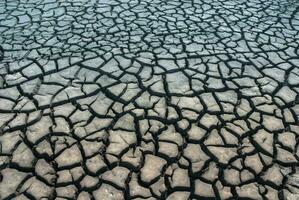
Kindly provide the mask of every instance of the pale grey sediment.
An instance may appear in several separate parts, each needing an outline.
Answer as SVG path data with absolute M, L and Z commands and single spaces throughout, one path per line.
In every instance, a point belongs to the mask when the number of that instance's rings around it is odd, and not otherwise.
M 299 199 L 299 148 L 299 1 L 233 0 L 175 1 L 149 0 L 131 1 L 65 0 L 3 0 L 0 5 L 0 199 L 59 199 L 93 199 L 97 200 L 148 199 L 184 200 L 189 199 Z

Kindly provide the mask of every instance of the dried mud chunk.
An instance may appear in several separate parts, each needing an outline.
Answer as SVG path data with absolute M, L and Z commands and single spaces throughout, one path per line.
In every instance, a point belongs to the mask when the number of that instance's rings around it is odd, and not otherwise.
M 124 197 L 123 193 L 112 186 L 109 185 L 104 183 L 104 184 L 101 185 L 99 189 L 96 190 L 92 193 L 95 200 L 120 200 L 124 199 Z
M 125 187 L 125 183 L 127 179 L 129 172 L 130 171 L 126 168 L 122 167 L 116 167 L 110 171 L 105 172 L 101 177 L 104 180 L 111 182 L 116 185 L 123 188 Z
M 42 159 L 38 160 L 35 166 L 35 171 L 38 176 L 39 176 L 49 184 L 51 185 L 54 184 L 56 178 L 56 174 L 54 169 L 53 166 L 44 160 L 45 159 L 40 160 Z
M 16 192 L 16 190 L 22 181 L 26 178 L 26 174 L 22 172 L 20 172 L 14 169 L 10 169 L 9 168 L 1 170 L 1 174 L 0 189 L 0 198 L 3 199 L 4 199 L 12 195 Z
M 84 153 L 86 157 L 89 157 L 99 152 L 103 146 L 104 146 L 102 142 L 92 141 L 88 141 L 84 140 L 82 141 L 81 142 L 82 146 L 84 150 Z
M 282 172 L 280 170 L 279 166 L 275 165 L 274 165 L 266 171 L 262 177 L 264 180 L 269 181 L 273 183 L 278 186 L 280 186 L 282 183 L 284 177 L 283 176 Z
M 160 179 L 150 186 L 151 192 L 155 195 L 159 197 L 163 196 L 167 188 L 166 189 L 165 181 L 164 177 L 161 177 Z
M 21 140 L 21 132 L 17 131 L 12 133 L 1 135 L 0 138 L 0 152 L 3 154 L 8 154 L 13 153 L 12 151 Z
M 175 104 L 177 104 L 182 110 L 186 109 L 191 110 L 198 112 L 202 111 L 203 107 L 198 98 L 196 97 L 191 97 L 193 98 L 187 97 L 179 97 L 181 98 L 172 97 L 171 101 Z
M 232 148 L 218 147 L 209 146 L 208 148 L 217 159 L 217 161 L 224 164 L 228 164 L 229 163 L 231 159 L 236 158 L 234 157 L 238 156 L 237 150 L 236 148 Z
M 128 148 L 128 147 L 136 142 L 136 136 L 133 132 L 121 131 L 111 131 L 110 134 L 109 138 L 110 144 L 108 147 L 106 152 L 109 154 L 115 155 L 116 156 L 120 155 L 123 150 L 124 152 L 124 149 Z
M 241 171 L 241 177 L 240 175 L 241 182 L 245 182 L 248 181 L 253 180 L 255 179 L 255 175 L 250 171 L 246 169 Z
M 263 167 L 263 163 L 262 163 L 260 158 L 258 154 L 255 154 L 251 156 L 247 156 L 245 159 L 245 163 L 244 161 L 245 166 L 249 167 L 254 170 L 256 174 L 258 174 L 262 171 Z
M 188 200 L 190 195 L 190 193 L 188 192 L 176 192 L 172 193 L 172 194 L 168 196 L 166 200 Z
M 267 130 L 271 131 L 270 132 L 282 130 L 285 128 L 281 119 L 275 118 L 277 117 L 267 115 L 263 115 L 263 124 Z
M 206 183 L 199 180 L 195 180 L 195 193 L 194 191 L 195 195 L 196 195 L 202 198 L 210 198 L 215 197 L 215 194 L 211 184 Z
M 204 166 L 206 162 L 206 161 L 210 159 L 211 158 L 207 156 L 205 152 L 201 149 L 200 145 L 196 144 L 190 144 L 190 142 L 184 150 L 183 149 L 183 154 L 185 158 L 191 162 L 192 168 L 192 172 L 195 173 L 200 171 Z
M 62 198 L 67 198 L 74 199 L 76 197 L 77 189 L 74 185 L 67 185 L 69 186 L 61 187 L 56 188 L 57 197 L 58 196 Z
M 59 167 L 69 167 L 75 165 L 79 165 L 82 161 L 82 156 L 80 151 L 77 145 L 73 145 L 72 147 L 66 149 L 55 159 L 58 164 Z
M 218 182 L 215 184 L 217 189 L 219 193 L 220 199 L 225 199 L 232 198 L 233 194 L 232 195 L 231 188 L 229 187 L 223 186 L 220 181 L 216 181 Z
M 114 127 L 115 129 L 119 128 L 124 129 L 129 131 L 133 131 L 135 130 L 134 123 L 134 118 L 129 114 L 125 114 L 127 115 L 122 116 L 116 123 Z
M 38 144 L 36 148 L 36 151 L 41 155 L 45 156 L 47 158 L 51 157 L 54 153 L 52 147 L 51 149 L 51 144 L 48 142 L 50 141 L 44 140 Z
M 35 159 L 35 157 L 30 147 L 28 147 L 25 143 L 21 143 L 13 153 L 12 162 L 17 164 L 18 166 L 22 167 L 29 168 L 33 167 L 33 163 Z
M 204 94 L 203 94 L 200 96 L 203 100 L 208 111 L 213 112 L 214 112 L 220 111 L 220 108 L 215 98 L 212 93 L 206 93 Z
M 287 86 L 282 87 L 278 92 L 277 92 L 275 96 L 281 98 L 284 102 L 289 103 L 295 101 L 296 97 L 298 94 L 290 88 Z
M 240 176 L 240 172 L 238 170 L 234 169 L 225 169 L 224 172 L 224 178 L 226 182 L 232 185 L 239 185 L 241 183 Z
M 203 174 L 202 173 L 201 177 L 212 182 L 216 180 L 218 178 L 219 174 L 219 168 L 218 168 L 216 163 L 211 162 L 202 172 Z
M 175 144 L 167 142 L 159 142 L 159 153 L 160 153 L 169 158 L 173 158 L 177 157 L 178 153 L 179 153 L 178 150 L 178 146 Z
M 150 183 L 162 175 L 162 170 L 165 165 L 166 165 L 166 161 L 163 159 L 159 157 L 153 155 L 149 155 L 149 154 L 145 156 L 145 161 L 144 165 L 141 169 L 141 173 L 140 176 L 142 181 L 146 183 Z
M 282 148 L 278 147 L 277 150 L 277 160 L 286 164 L 293 164 L 298 162 L 297 158 L 294 155 L 294 154 Z
M 72 176 L 69 170 L 61 170 L 63 171 L 58 171 L 57 174 L 57 181 L 58 185 L 60 183 L 63 183 L 61 184 L 72 182 L 73 178 L 72 180 Z
M 96 100 L 91 106 L 91 109 L 95 112 L 100 115 L 104 115 L 108 113 L 109 111 L 108 109 L 113 102 L 113 101 L 102 94 L 100 94 L 100 95 Z
M 97 177 L 95 177 L 87 175 L 87 176 L 84 177 L 80 183 L 81 187 L 84 188 L 91 189 L 89 188 L 94 188 L 99 182 L 99 178 Z
M 36 198 L 37 199 L 47 198 L 48 196 L 50 199 L 54 191 L 54 188 L 50 187 L 44 183 L 37 179 L 33 177 L 25 182 L 21 189 L 21 192 L 23 192 L 25 191 Z
M 219 131 L 215 129 L 212 130 L 212 131 L 207 134 L 207 138 L 205 139 L 204 144 L 209 147 L 211 146 L 213 148 L 218 145 L 222 145 L 224 144 L 221 136 L 219 133 Z
M 170 182 L 172 188 L 179 187 L 186 187 L 186 188 L 190 187 L 190 181 L 188 171 L 184 169 L 176 168 L 178 169 L 175 169 L 171 177 Z
M 237 111 L 238 115 L 242 117 L 247 115 L 248 113 L 252 111 L 252 109 L 249 102 L 247 102 L 249 101 L 245 99 L 241 99 L 241 101 L 239 105 L 237 105 Z
M 187 137 L 191 140 L 199 141 L 201 139 L 205 136 L 206 132 L 205 130 L 193 124 L 192 123 L 190 130 L 188 132 L 188 136 L 190 137 Z
M 254 140 L 256 141 L 258 146 L 262 148 L 267 154 L 272 155 L 274 150 L 273 149 L 273 134 L 268 132 L 264 130 L 259 130 L 254 136 Z
M 216 115 L 205 114 L 200 120 L 200 124 L 201 124 L 206 128 L 208 129 L 212 127 L 212 126 L 216 126 L 219 122 L 219 121 Z
M 274 200 L 279 199 L 279 195 L 278 191 L 272 188 L 273 187 L 266 186 L 267 191 L 265 195 L 268 199 L 273 199 Z
M 53 125 L 52 121 L 50 117 L 42 117 L 38 122 L 33 125 L 28 127 L 27 136 L 30 142 L 31 141 L 32 143 L 36 143 L 35 142 L 49 133 L 49 128 Z
M 183 73 L 179 72 L 178 72 L 176 73 L 167 74 L 167 76 L 166 80 L 168 84 L 169 88 L 169 91 L 172 93 L 186 93 L 191 90 L 190 89 L 188 85 L 184 83 L 188 82 L 188 77 L 186 77 Z
M 281 142 L 283 146 L 291 148 L 293 150 L 295 149 L 296 141 L 296 135 L 294 133 L 290 132 L 286 132 L 278 134 L 278 138 L 279 142 Z
M 181 146 L 183 142 L 183 138 L 182 138 L 181 134 L 175 131 L 173 126 L 170 127 L 169 126 L 167 130 L 162 132 L 159 136 L 159 141 L 163 141 L 172 143 L 176 143 L 179 146 Z
M 254 199 L 261 200 L 262 198 L 259 193 L 259 190 L 256 184 L 252 183 L 250 184 L 249 184 L 239 187 L 236 188 L 237 194 L 238 192 L 239 197 L 244 198 L 249 198 Z
M 149 188 L 144 187 L 140 186 L 138 182 L 138 178 L 136 174 L 134 173 L 133 172 L 131 180 L 129 184 L 130 192 L 130 196 L 132 197 L 139 196 L 144 198 L 148 198 L 152 196 L 151 192 L 150 192 Z
M 141 150 L 138 148 L 137 147 L 134 151 L 134 149 L 130 149 L 128 152 L 123 155 L 121 160 L 123 161 L 121 162 L 125 162 L 128 163 L 137 168 L 140 164 L 142 156 Z
M 89 193 L 85 192 L 82 192 L 78 195 L 77 199 L 80 200 L 91 200 L 91 195 Z

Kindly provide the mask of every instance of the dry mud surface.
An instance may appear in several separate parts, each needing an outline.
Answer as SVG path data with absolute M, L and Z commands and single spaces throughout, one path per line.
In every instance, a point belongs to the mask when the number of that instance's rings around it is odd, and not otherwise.
M 298 147 L 299 131 L 299 2 L 282 0 L 139 0 L 1 0 L 0 5 L 0 145 L 0 200 L 51 199 L 64 200 L 73 199 L 86 200 L 159 199 L 176 200 L 199 199 L 287 199 L 292 200 L 299 199 L 299 151 Z

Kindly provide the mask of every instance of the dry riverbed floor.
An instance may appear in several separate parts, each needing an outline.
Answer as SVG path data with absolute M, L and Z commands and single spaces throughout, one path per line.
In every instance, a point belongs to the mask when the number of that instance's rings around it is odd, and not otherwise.
M 236 199 L 273 200 L 280 199 L 299 200 L 299 2 L 287 0 L 71 0 L 1 0 L 0 6 L 0 200 L 44 200 L 48 199 L 67 200 L 71 199 L 88 200 L 139 200 Z

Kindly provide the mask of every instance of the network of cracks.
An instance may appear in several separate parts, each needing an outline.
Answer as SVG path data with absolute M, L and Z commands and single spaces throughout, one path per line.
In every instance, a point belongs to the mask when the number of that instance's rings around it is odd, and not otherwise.
M 78 199 L 83 200 L 139 200 L 238 199 L 287 199 L 292 200 L 299 199 L 299 41 L 299 1 L 273 0 L 67 0 L 1 0 L 0 6 L 0 199 L 31 200 L 55 199 L 60 200 Z

